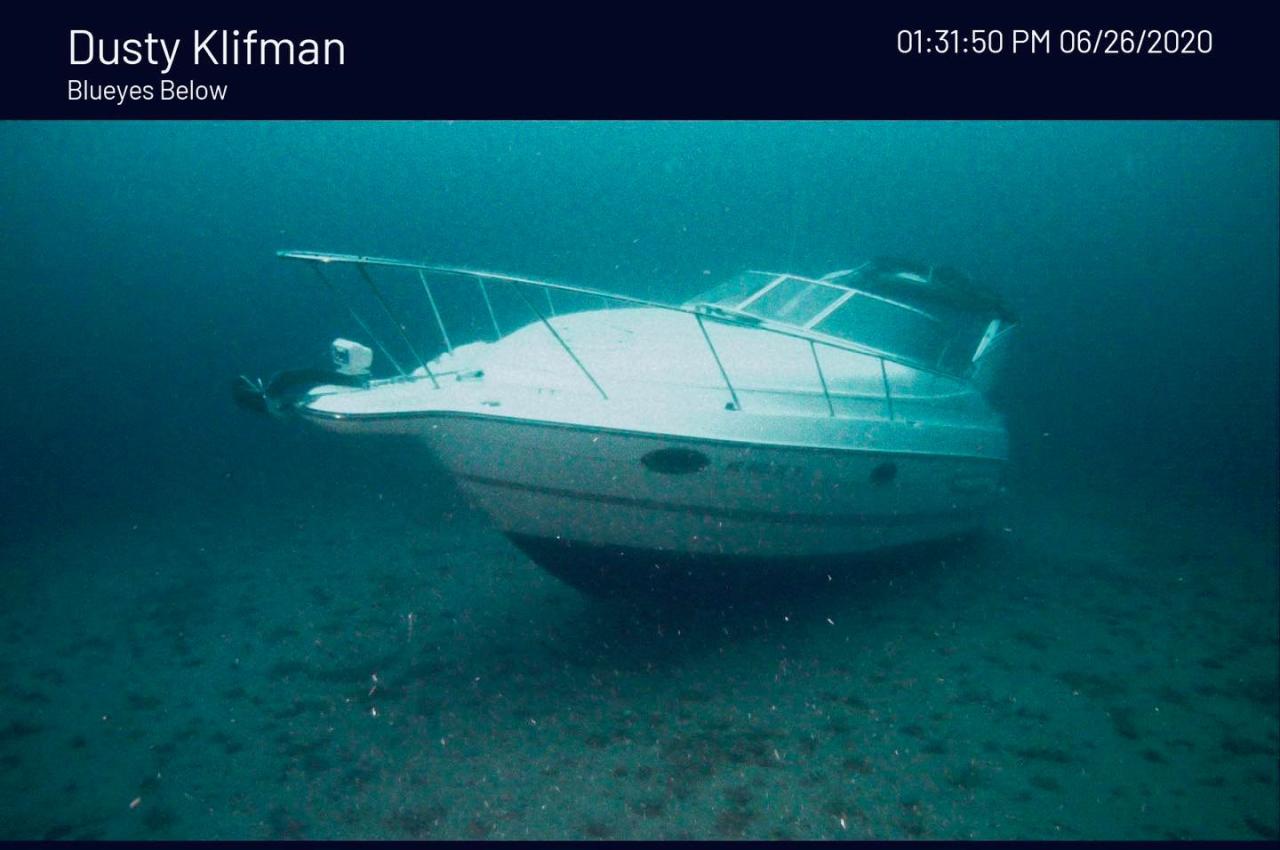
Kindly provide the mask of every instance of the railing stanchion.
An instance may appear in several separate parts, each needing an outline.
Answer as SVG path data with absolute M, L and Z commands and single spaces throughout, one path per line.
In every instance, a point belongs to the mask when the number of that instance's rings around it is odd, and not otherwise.
M 548 320 L 534 305 L 521 289 L 519 284 L 512 281 L 511 285 L 517 294 L 537 317 L 600 394 L 603 400 L 608 400 L 608 396 L 600 385 Z
M 398 363 L 387 348 L 355 311 L 348 300 L 344 298 L 336 287 L 325 275 L 320 264 L 312 265 L 322 282 L 329 290 L 336 300 L 344 306 L 352 318 L 369 337 L 396 370 L 403 377 L 407 377 L 407 373 Z
M 739 399 L 706 329 L 701 314 L 695 313 L 694 315 L 704 339 L 708 346 L 732 399 L 733 409 L 737 410 L 741 410 L 741 405 Z
M 487 292 L 484 278 L 476 276 L 477 281 L 491 319 L 495 333 L 495 341 L 501 339 L 502 335 L 490 298 Z
M 886 403 L 888 419 L 893 422 L 894 418 L 893 402 L 890 385 L 887 375 L 887 370 L 885 360 L 883 357 L 879 358 Z
M 430 288 L 427 282 L 424 271 L 418 269 L 418 274 L 423 286 L 429 303 L 441 333 L 448 352 L 452 354 L 453 348 L 451 342 Z
M 809 345 L 821 384 L 825 400 L 831 417 L 835 417 L 834 409 L 828 386 L 818 356 L 815 342 L 809 339 Z
M 439 388 L 438 382 L 426 362 L 418 353 L 409 339 L 404 327 L 399 321 L 385 299 L 376 283 L 363 264 L 358 264 L 357 269 L 368 285 L 377 300 L 389 318 L 412 355 L 424 370 L 435 388 Z

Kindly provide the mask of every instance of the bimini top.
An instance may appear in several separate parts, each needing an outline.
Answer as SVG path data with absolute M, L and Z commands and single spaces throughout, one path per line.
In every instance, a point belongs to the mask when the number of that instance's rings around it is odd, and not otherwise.
M 684 306 L 721 318 L 802 332 L 809 337 L 836 339 L 936 371 L 965 377 L 993 339 L 1017 323 L 1015 316 L 998 295 L 973 283 L 966 275 L 945 267 L 924 267 L 898 260 L 881 259 L 812 279 L 788 273 L 748 271 L 692 299 Z

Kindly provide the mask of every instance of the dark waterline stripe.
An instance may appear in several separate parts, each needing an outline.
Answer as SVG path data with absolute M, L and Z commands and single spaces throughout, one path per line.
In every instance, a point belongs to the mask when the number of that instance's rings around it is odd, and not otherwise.
M 614 505 L 743 521 L 756 521 L 780 524 L 853 526 L 899 526 L 931 521 L 976 519 L 983 509 L 991 505 L 963 510 L 870 515 L 786 513 L 722 508 L 696 505 L 685 505 L 648 499 L 592 493 L 561 488 L 532 485 L 473 475 L 458 475 L 459 479 L 477 485 L 546 495 L 578 501 Z

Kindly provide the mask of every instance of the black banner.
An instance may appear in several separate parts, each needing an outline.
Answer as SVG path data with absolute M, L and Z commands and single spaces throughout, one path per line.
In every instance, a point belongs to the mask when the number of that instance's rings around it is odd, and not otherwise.
M 1112 9 L 989 11 L 881 8 L 825 3 L 719 9 L 684 4 L 636 3 L 571 7 L 547 4 L 489 5 L 397 11 L 346 7 L 341 14 L 216 6 L 143 12 L 113 8 L 28 10 L 28 19 L 4 28 L 2 118 L 946 118 L 1259 118 L 1276 116 L 1274 35 L 1251 15 L 1212 8 L 1151 13 Z

